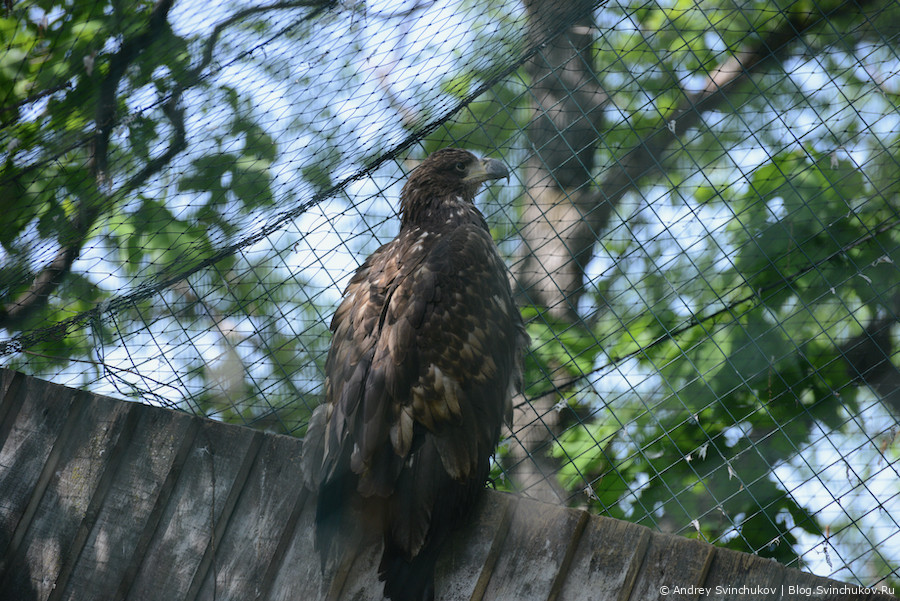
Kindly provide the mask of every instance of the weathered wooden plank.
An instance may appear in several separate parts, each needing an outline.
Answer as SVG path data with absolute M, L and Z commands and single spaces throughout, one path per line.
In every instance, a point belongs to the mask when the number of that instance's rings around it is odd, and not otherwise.
M 512 520 L 516 498 L 512 495 L 491 491 L 487 491 L 474 509 L 471 522 L 459 530 L 449 541 L 447 549 L 441 554 L 436 567 L 436 599 L 448 601 L 462 599 L 472 599 L 474 595 L 482 596 L 489 581 Z
M 704 584 L 715 552 L 715 547 L 698 541 L 669 534 L 654 534 L 651 538 L 631 594 L 631 599 L 655 599 L 665 597 L 670 600 L 695 599 L 699 598 L 699 592 L 678 593 L 674 590 L 676 586 L 688 591 L 694 591 Z
M 342 601 L 372 599 L 383 599 L 383 583 L 378 580 L 377 572 L 383 548 L 381 540 L 374 540 L 365 545 L 355 557 L 346 557 L 345 560 L 351 562 L 346 574 L 341 573 L 345 565 L 339 566 L 332 572 L 326 573 L 326 584 L 330 585 L 325 599 L 330 601 L 334 599 Z
M 230 498 L 230 493 L 252 443 L 258 433 L 245 428 L 229 427 L 203 419 L 191 451 L 161 517 L 160 522 L 127 595 L 127 599 L 185 599 L 208 546 L 214 543 L 214 535 L 223 510 Z
M 435 586 L 437 600 L 471 599 L 478 586 L 480 577 L 484 579 L 482 586 L 486 586 L 503 537 L 498 538 L 498 529 L 504 532 L 509 528 L 499 528 L 509 505 L 513 504 L 510 496 L 499 493 L 485 495 L 472 515 L 473 520 L 451 538 L 436 567 Z M 381 599 L 383 594 L 383 583 L 378 580 L 377 573 L 382 551 L 382 544 L 379 539 L 366 545 L 353 557 L 346 558 L 346 565 L 336 566 L 325 575 L 325 584 L 327 590 L 323 589 L 321 598 L 346 600 L 369 599 Z M 489 561 L 492 549 L 495 556 Z M 489 496 L 492 502 L 484 501 Z M 487 575 L 481 575 L 486 568 Z
M 233 516 L 238 500 L 243 494 L 253 467 L 256 463 L 264 438 L 262 432 L 255 432 L 252 438 L 223 505 L 211 536 L 210 543 L 206 549 L 195 574 L 190 587 L 185 595 L 185 599 L 196 599 L 202 585 L 211 572 L 213 576 L 213 583 L 217 581 L 216 573 L 217 567 L 215 561 L 220 543 L 224 536 Z M 212 590 L 214 595 L 216 591 L 215 585 Z
M 786 570 L 785 567 L 772 560 L 753 555 L 716 547 L 715 552 L 706 580 L 701 587 L 705 590 L 698 598 L 705 600 L 725 600 L 737 598 L 754 598 L 761 599 L 782 597 L 782 585 Z
M 128 578 L 129 568 L 135 561 L 134 555 L 143 551 L 139 542 L 166 483 L 186 436 L 192 441 L 191 426 L 195 420 L 186 414 L 160 408 L 131 405 L 138 422 L 127 444 L 122 451 L 119 468 L 75 566 L 62 598 L 78 601 L 105 601 L 115 598 L 123 580 Z
M 0 440 L 0 600 L 32 601 L 124 599 L 273 599 L 380 599 L 382 587 L 375 575 L 381 544 L 364 547 L 334 588 L 331 573 L 323 579 L 313 544 L 315 497 L 302 489 L 297 461 L 301 442 L 262 434 L 165 410 L 103 399 L 8 372 L 0 374 Z M 636 526 L 489 491 L 468 525 L 455 534 L 437 566 L 437 599 L 555 599 L 585 601 L 661 598 L 664 585 L 667 599 L 786 598 L 894 600 L 886 591 L 873 593 L 790 569 L 770 561 Z
M 308 494 L 296 527 L 296 532 L 287 549 L 280 567 L 274 575 L 269 594 L 265 599 L 272 601 L 296 601 L 301 599 L 312 601 L 325 599 L 328 591 L 327 586 L 331 581 L 331 574 L 323 575 L 320 570 L 319 557 L 314 548 L 315 497 Z
M 496 565 L 484 595 L 484 600 L 505 599 L 521 601 L 534 600 L 544 600 L 550 598 L 559 572 L 563 569 L 569 546 L 578 544 L 576 526 L 581 522 L 581 512 L 566 508 L 556 508 L 547 504 L 522 498 L 516 505 L 510 528 L 503 545 Z
M 16 410 L 7 415 L 9 427 L 8 432 L 0 448 L 0 548 L 6 550 L 24 512 L 35 491 L 44 466 L 65 423 L 74 391 L 62 389 L 19 374 L 20 385 L 4 397 L 4 405 L 17 405 Z M 56 399 L 52 411 L 45 399 L 45 395 Z M 0 579 L 3 572 L 0 566 Z
M 107 494 L 111 488 L 129 441 L 133 438 L 138 419 L 136 410 L 137 405 L 129 404 L 123 411 L 121 426 L 116 425 L 117 433 L 109 435 L 111 445 L 108 450 L 100 451 L 100 461 L 105 462 L 79 526 L 65 554 L 66 558 L 62 565 L 49 597 L 49 601 L 60 601 L 77 562 L 95 524 Z M 96 398 L 91 402 L 97 402 Z
M 4 370 L 6 386 L 3 402 L 5 409 L 4 435 L 0 452 L 0 584 L 11 598 L 32 599 L 36 597 L 31 568 L 21 560 L 14 562 L 15 556 L 42 495 L 50 480 L 56 461 L 48 465 L 48 460 L 66 422 L 68 404 L 71 400 L 72 391 L 58 401 L 60 411 L 49 411 L 41 392 L 48 390 L 44 383 L 19 374 L 6 378 L 10 371 Z M 62 447 L 56 447 L 58 457 Z
M 0 369 L 0 448 L 2 448 L 11 429 L 14 424 L 21 405 L 23 395 L 19 394 L 25 379 L 24 374 L 5 369 Z
M 492 572 L 492 567 L 503 541 L 503 536 L 497 533 L 508 529 L 501 526 L 508 507 L 515 504 L 510 495 L 488 492 L 472 514 L 473 520 L 451 538 L 436 567 L 436 600 L 471 599 L 481 579 L 485 580 L 482 586 L 486 586 Z M 377 570 L 383 547 L 379 540 L 366 545 L 353 557 L 346 558 L 348 564 L 341 566 L 333 566 L 324 576 L 324 582 L 319 589 L 307 593 L 309 598 L 350 600 L 382 598 L 383 584 L 377 577 Z M 318 556 L 313 554 L 313 570 L 318 572 Z M 308 523 L 304 523 L 304 527 L 313 528 L 311 511 Z M 494 557 L 488 561 L 493 549 Z
M 269 585 L 264 579 L 275 554 L 298 497 L 304 495 L 300 466 L 300 440 L 283 436 L 269 436 L 266 440 L 249 477 L 225 534 L 217 545 L 213 569 L 208 572 L 197 599 L 213 601 L 256 599 Z
M 569 601 L 624 601 L 628 599 L 644 557 L 651 535 L 650 530 L 637 525 L 608 518 L 596 517 L 591 519 L 579 543 L 570 569 L 558 599 Z
M 20 545 L 15 539 L 11 545 L 13 555 L 9 567 L 12 572 L 39 567 L 41 573 L 32 573 L 30 577 L 36 599 L 48 599 L 55 589 L 60 575 L 73 553 L 77 553 L 81 538 L 79 529 L 90 509 L 95 492 L 106 471 L 107 465 L 131 405 L 97 396 L 89 402 L 77 401 L 70 407 L 67 397 L 88 395 L 57 386 L 36 383 L 29 387 L 29 396 L 35 395 L 33 404 L 27 398 L 20 414 L 38 412 L 44 415 L 59 412 L 63 414 L 69 409 L 67 422 L 61 434 L 56 440 L 41 473 L 46 486 L 40 481 L 36 484 L 28 507 L 22 517 L 17 533 L 22 532 Z M 52 399 L 61 397 L 64 401 L 57 406 Z M 6 581 L 0 587 L 5 588 Z
M 301 489 L 300 493 L 295 497 L 291 512 L 281 531 L 281 536 L 263 578 L 263 584 L 256 599 L 270 599 L 273 584 L 276 580 L 278 574 L 284 567 L 288 550 L 297 536 L 298 526 L 302 512 L 307 502 L 313 496 L 307 489 Z
M 0 403 L 2 405 L 3 399 L 12 380 L 18 377 L 24 377 L 24 374 L 7 368 L 0 368 Z

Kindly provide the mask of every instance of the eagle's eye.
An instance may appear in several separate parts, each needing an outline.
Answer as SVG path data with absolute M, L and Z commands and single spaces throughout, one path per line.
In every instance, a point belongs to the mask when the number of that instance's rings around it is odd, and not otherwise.
M 455 166 L 456 171 L 462 173 L 466 172 L 466 167 L 464 163 L 462 162 L 457 162 Z

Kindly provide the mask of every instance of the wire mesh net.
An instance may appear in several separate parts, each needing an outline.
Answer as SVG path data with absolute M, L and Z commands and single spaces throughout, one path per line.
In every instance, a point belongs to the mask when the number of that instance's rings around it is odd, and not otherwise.
M 369 253 L 396 235 L 399 187 L 418 159 L 443 146 L 461 146 L 505 161 L 513 173 L 511 184 L 492 186 L 477 200 L 505 257 L 531 338 L 526 386 L 495 460 L 494 485 L 765 556 L 820 574 L 866 585 L 900 585 L 900 374 L 898 370 L 900 133 L 900 5 L 893 2 L 599 3 L 481 2 L 161 2 L 10 3 L 0 18 L 5 54 L 0 59 L 0 204 L 5 214 L 0 257 L 4 365 L 61 383 L 300 437 L 312 409 L 321 401 L 330 317 L 350 276 Z

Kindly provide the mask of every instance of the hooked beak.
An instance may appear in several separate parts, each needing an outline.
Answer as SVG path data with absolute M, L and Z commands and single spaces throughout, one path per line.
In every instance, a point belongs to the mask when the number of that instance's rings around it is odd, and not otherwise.
M 504 178 L 509 182 L 509 172 L 504 163 L 496 159 L 483 158 L 472 166 L 469 172 L 463 180 L 466 183 L 472 183 L 479 184 L 485 181 Z

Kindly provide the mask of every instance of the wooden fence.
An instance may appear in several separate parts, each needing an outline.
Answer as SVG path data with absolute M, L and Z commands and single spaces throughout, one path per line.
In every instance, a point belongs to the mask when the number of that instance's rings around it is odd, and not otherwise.
M 299 462 L 301 441 L 191 416 L 187 414 L 98 396 L 4 370 L 0 374 L 0 601 L 64 600 L 254 600 L 381 599 L 376 573 L 380 548 L 363 548 L 345 573 L 321 575 L 312 540 L 314 499 L 301 485 Z M 458 532 L 437 567 L 437 599 L 605 601 L 635 599 L 892 599 L 886 592 L 865 591 L 785 567 L 772 561 L 579 511 L 489 490 L 467 528 Z

